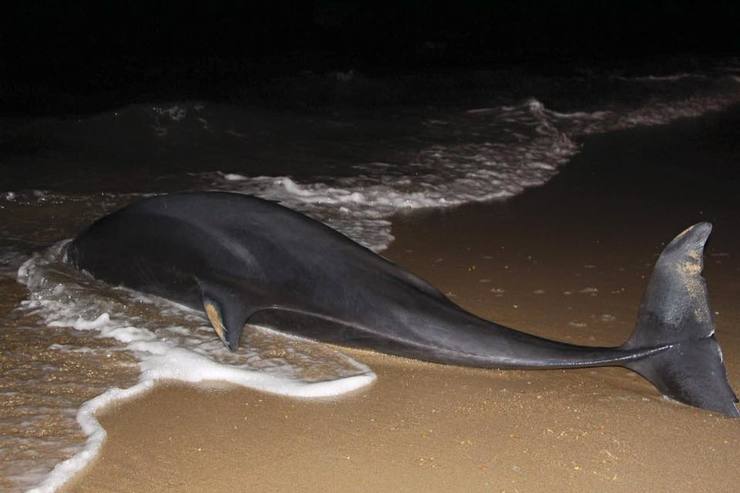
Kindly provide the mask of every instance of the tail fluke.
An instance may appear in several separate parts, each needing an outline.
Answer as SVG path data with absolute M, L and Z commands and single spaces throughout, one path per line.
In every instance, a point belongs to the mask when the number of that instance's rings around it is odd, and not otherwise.
M 712 228 L 710 223 L 699 223 L 685 230 L 666 246 L 656 264 L 641 304 L 635 331 L 623 348 L 634 349 L 669 345 L 670 348 L 640 360 L 630 362 L 626 366 L 649 380 L 666 396 L 684 403 L 735 417 L 740 416 L 735 404 L 738 400 L 729 384 L 720 348 L 714 336 L 714 323 L 708 301 L 706 284 L 701 275 L 703 267 L 703 249 Z

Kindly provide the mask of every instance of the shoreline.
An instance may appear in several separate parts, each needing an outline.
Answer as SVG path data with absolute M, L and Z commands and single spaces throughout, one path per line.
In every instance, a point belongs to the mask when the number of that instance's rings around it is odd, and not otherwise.
M 734 466 L 740 459 L 740 431 L 732 420 L 664 400 L 648 383 L 626 370 L 502 371 L 448 367 L 359 351 L 346 352 L 376 372 L 378 381 L 345 397 L 314 401 L 292 400 L 245 389 L 215 385 L 206 388 L 164 383 L 136 399 L 113 403 L 98 415 L 109 435 L 98 458 L 61 491 L 203 490 L 228 491 L 241 487 L 263 491 L 338 489 L 556 491 L 590 490 L 633 491 L 636 486 L 656 491 L 728 491 L 740 477 Z M 646 279 L 660 247 L 692 222 L 706 218 L 718 224 L 707 251 L 705 274 L 731 382 L 740 383 L 740 312 L 735 302 L 740 283 L 740 234 L 732 229 L 738 208 L 728 195 L 739 173 L 730 170 L 722 128 L 729 118 L 737 135 L 740 110 L 698 119 L 589 137 L 581 150 L 550 183 L 503 202 L 482 203 L 398 215 L 393 220 L 395 242 L 382 254 L 433 283 L 460 305 L 478 315 L 521 330 L 574 343 L 619 345 L 629 336 Z M 695 156 L 710 156 L 732 179 L 698 191 L 695 197 L 681 197 L 698 184 L 688 147 L 697 134 Z M 628 174 L 621 168 L 628 157 L 646 159 L 657 155 L 667 162 L 640 175 L 639 161 Z M 721 152 L 701 149 L 707 141 L 719 145 Z M 671 170 L 668 181 L 660 174 Z

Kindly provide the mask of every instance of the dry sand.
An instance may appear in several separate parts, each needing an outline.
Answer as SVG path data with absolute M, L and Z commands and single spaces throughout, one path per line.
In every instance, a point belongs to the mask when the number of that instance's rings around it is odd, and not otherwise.
M 552 371 L 495 371 L 447 367 L 352 350 L 350 354 L 371 366 L 379 377 L 374 385 L 350 395 L 330 400 L 295 400 L 217 384 L 210 387 L 162 385 L 141 398 L 111 406 L 100 418 L 110 437 L 97 461 L 67 487 L 68 491 L 508 491 L 736 491 L 740 475 L 740 422 L 668 401 L 641 378 L 623 369 Z M 385 255 L 439 287 L 461 306 L 479 315 L 519 329 L 575 343 L 617 346 L 630 334 L 646 279 L 662 245 L 691 223 L 705 218 L 715 223 L 715 233 L 708 248 L 705 273 L 730 379 L 740 389 L 740 244 L 739 211 L 740 111 L 659 128 L 635 130 L 588 139 L 581 154 L 550 183 L 504 203 L 480 204 L 397 217 L 394 225 L 395 242 Z

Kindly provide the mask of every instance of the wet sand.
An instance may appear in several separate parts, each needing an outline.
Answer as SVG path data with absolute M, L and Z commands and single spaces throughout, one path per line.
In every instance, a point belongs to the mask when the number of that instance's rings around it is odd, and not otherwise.
M 109 437 L 99 458 L 65 489 L 79 492 L 136 491 L 733 491 L 740 480 L 740 422 L 668 401 L 638 376 L 618 368 L 562 371 L 495 371 L 448 367 L 353 350 L 350 354 L 371 366 L 379 377 L 373 385 L 348 396 L 326 400 L 294 400 L 214 383 L 210 388 L 163 384 L 141 398 L 113 405 L 99 416 Z M 448 210 L 433 210 L 396 217 L 393 230 L 397 240 L 384 255 L 430 281 L 465 308 L 481 316 L 526 331 L 571 342 L 598 345 L 619 345 L 631 334 L 642 291 L 661 247 L 694 221 L 710 220 L 716 226 L 706 252 L 705 273 L 731 383 L 740 388 L 740 109 L 718 115 L 589 138 L 578 156 L 549 184 L 502 203 L 473 204 Z

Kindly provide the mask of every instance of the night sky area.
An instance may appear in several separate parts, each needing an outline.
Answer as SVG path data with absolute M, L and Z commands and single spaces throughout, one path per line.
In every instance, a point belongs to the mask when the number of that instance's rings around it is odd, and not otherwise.
M 488 68 L 524 63 L 556 70 L 560 63 L 586 59 L 591 63 L 680 54 L 696 56 L 734 54 L 740 49 L 740 10 L 734 0 L 705 3 L 686 1 L 635 2 L 595 1 L 553 2 L 513 1 L 409 2 L 368 2 L 316 1 L 294 2 L 192 1 L 110 2 L 74 0 L 66 2 L 17 2 L 5 8 L 0 23 L 0 111 L 6 114 L 83 113 L 132 102 L 179 98 L 223 99 L 268 86 L 271 78 L 308 71 L 357 70 L 365 73 Z

